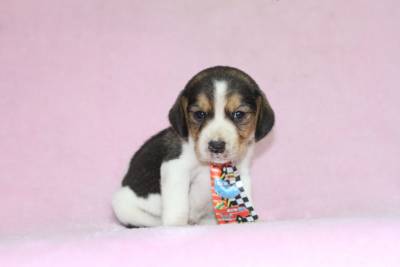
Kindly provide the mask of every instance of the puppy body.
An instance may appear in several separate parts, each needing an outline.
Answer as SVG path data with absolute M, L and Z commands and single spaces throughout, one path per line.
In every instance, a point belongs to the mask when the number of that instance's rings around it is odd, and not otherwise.
M 176 102 L 169 112 L 169 119 L 172 127 L 166 129 L 151 138 L 135 153 L 121 187 L 115 195 L 112 203 L 115 214 L 122 224 L 135 226 L 182 225 L 190 224 L 216 223 L 212 213 L 209 162 L 222 162 L 233 161 L 240 172 L 245 188 L 251 199 L 250 172 L 250 162 L 255 142 L 264 137 L 271 129 L 274 123 L 274 114 L 265 97 L 257 85 L 248 75 L 237 69 L 226 67 L 214 67 L 203 71 L 192 78 L 178 97 Z

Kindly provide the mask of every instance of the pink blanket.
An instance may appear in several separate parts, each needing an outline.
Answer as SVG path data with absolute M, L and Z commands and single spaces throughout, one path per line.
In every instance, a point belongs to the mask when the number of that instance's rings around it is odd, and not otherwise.
M 158 265 L 168 262 L 190 266 L 221 263 L 248 266 L 399 266 L 398 253 L 400 202 L 400 93 L 399 89 L 400 43 L 400 2 L 391 0 L 371 1 L 354 0 L 254 1 L 162 1 L 44 0 L 40 1 L 2 0 L 0 4 L 0 211 L 0 266 L 46 266 L 77 265 L 114 266 L 120 263 Z M 150 136 L 167 125 L 167 112 L 188 79 L 199 70 L 217 64 L 236 66 L 249 73 L 266 93 L 276 113 L 276 127 L 268 138 L 258 144 L 253 169 L 253 190 L 254 206 L 264 223 L 222 227 L 196 227 L 125 230 L 116 224 L 110 209 L 111 196 L 121 181 L 133 152 Z
M 118 266 L 122 265 L 141 266 L 209 266 L 353 266 L 367 267 L 396 266 L 400 265 L 400 254 L 398 250 L 400 243 L 400 217 L 394 218 L 332 219 L 257 223 L 244 225 L 198 226 L 171 228 L 133 229 L 124 229 L 116 225 L 111 225 L 78 231 L 64 231 L 49 236 L 25 237 L 0 242 L 0 266 Z

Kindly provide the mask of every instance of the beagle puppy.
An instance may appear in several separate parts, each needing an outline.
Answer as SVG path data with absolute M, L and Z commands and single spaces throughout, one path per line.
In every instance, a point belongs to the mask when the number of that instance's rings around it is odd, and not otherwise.
M 241 70 L 225 66 L 217 66 L 200 71 L 187 83 L 170 110 L 168 115 L 171 126 L 158 133 L 145 142 L 132 158 L 128 171 L 123 179 L 121 188 L 114 195 L 112 205 L 115 215 L 122 224 L 128 227 L 175 226 L 191 224 L 216 224 L 212 208 L 211 195 L 210 162 L 218 163 L 233 162 L 237 167 L 246 190 L 251 200 L 250 163 L 255 143 L 267 135 L 274 125 L 274 114 L 264 94 L 253 79 Z

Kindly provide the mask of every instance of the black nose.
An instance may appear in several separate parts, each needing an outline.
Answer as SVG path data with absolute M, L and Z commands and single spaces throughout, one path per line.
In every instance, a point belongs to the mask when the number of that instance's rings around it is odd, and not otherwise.
M 208 149 L 213 153 L 223 153 L 225 150 L 225 142 L 223 141 L 210 141 L 208 144 Z

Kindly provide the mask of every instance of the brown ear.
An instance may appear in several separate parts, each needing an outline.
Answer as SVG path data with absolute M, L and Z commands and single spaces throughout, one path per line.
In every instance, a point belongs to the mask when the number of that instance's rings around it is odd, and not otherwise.
M 260 140 L 268 134 L 271 130 L 273 126 L 275 121 L 275 117 L 274 112 L 268 102 L 265 96 L 261 91 L 260 95 L 257 101 L 258 107 L 258 115 L 255 133 L 255 138 L 256 142 Z
M 183 96 L 179 95 L 175 103 L 170 110 L 168 115 L 169 119 L 171 125 L 180 136 L 186 140 L 187 140 L 188 136 L 188 130 L 184 108 L 185 100 Z

